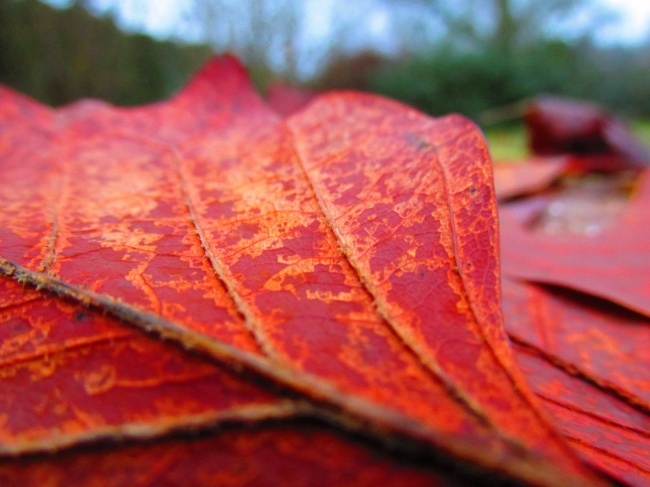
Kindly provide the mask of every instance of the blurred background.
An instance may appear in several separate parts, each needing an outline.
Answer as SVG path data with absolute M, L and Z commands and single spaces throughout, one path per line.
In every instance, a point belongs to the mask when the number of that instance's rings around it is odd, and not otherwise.
M 380 93 L 402 101 L 434 115 L 460 111 L 487 127 L 516 118 L 525 99 L 543 92 L 597 101 L 615 112 L 637 120 L 650 119 L 650 1 L 601 0 L 347 0 L 0 0 L 0 82 L 55 107 L 83 97 L 101 98 L 124 106 L 162 99 L 174 93 L 213 53 L 234 52 L 247 66 L 262 95 L 279 83 L 301 86 L 313 92 L 338 88 L 351 88 Z

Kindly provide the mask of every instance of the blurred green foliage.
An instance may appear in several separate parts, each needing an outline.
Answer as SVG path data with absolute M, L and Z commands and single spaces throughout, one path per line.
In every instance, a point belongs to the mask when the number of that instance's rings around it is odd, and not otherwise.
M 576 45 L 554 40 L 545 40 L 520 50 L 509 56 L 493 46 L 486 46 L 484 50 L 461 53 L 439 50 L 420 54 L 406 60 L 386 64 L 376 71 L 370 82 L 371 90 L 403 101 L 432 114 L 460 112 L 486 124 L 518 118 L 521 114 L 521 102 L 538 94 L 545 93 L 592 100 L 603 104 L 613 110 L 631 117 L 650 116 L 650 51 L 646 48 L 598 48 L 587 41 Z
M 488 142 L 492 159 L 497 162 L 501 162 L 506 161 L 510 162 L 522 159 L 531 155 L 527 143 L 527 136 L 525 128 L 521 123 L 516 125 L 512 125 L 495 127 L 485 130 L 484 134 Z
M 132 105 L 164 98 L 179 88 L 186 80 L 211 55 L 211 49 L 204 46 L 184 46 L 169 42 L 159 42 L 147 36 L 125 34 L 116 27 L 111 19 L 94 17 L 84 7 L 77 5 L 60 10 L 33 0 L 0 0 L 0 82 L 51 105 L 56 106 L 84 97 L 100 98 L 120 105 Z

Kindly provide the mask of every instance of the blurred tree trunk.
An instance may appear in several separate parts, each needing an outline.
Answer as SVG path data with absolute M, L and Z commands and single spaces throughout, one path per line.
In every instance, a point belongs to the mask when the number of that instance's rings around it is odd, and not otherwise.
M 496 24 L 494 36 L 495 47 L 500 51 L 509 55 L 512 47 L 517 37 L 517 22 L 513 14 L 511 2 L 510 0 L 495 0 L 496 14 Z

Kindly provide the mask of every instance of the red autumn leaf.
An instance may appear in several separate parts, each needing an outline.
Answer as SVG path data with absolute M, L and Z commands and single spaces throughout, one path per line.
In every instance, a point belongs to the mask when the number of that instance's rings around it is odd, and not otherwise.
M 563 175 L 569 166 L 570 158 L 564 156 L 552 158 L 532 158 L 514 163 L 500 163 L 494 165 L 495 190 L 498 199 L 503 200 L 538 192 L 546 188 Z
M 270 108 L 280 115 L 286 117 L 296 112 L 306 106 L 317 94 L 313 91 L 308 89 L 290 85 L 286 83 L 277 82 L 270 85 L 266 96 L 266 100 Z
M 631 485 L 647 485 L 650 480 L 650 331 L 648 313 L 647 254 L 646 209 L 650 196 L 648 174 L 643 174 L 635 186 L 632 202 L 628 204 L 626 197 L 633 175 L 630 171 L 604 175 L 588 174 L 589 169 L 621 169 L 622 152 L 613 157 L 614 149 L 600 147 L 605 155 L 567 156 L 563 175 L 552 189 L 542 184 L 532 188 L 530 197 L 502 203 L 500 208 L 504 274 L 503 305 L 506 326 L 519 364 L 556 425 L 586 461 L 599 466 L 619 481 Z M 563 128 L 564 150 L 573 150 L 585 143 L 584 123 L 597 121 L 578 108 L 558 103 L 544 113 L 551 128 Z M 513 178 L 513 183 L 520 196 L 527 180 Z M 532 124 L 533 140 L 545 132 Z M 519 170 L 522 174 L 534 167 L 529 163 Z M 534 172 L 530 185 L 537 185 Z
M 473 485 L 458 480 L 450 475 L 433 475 L 430 467 L 397 459 L 383 451 L 374 449 L 358 439 L 342 437 L 320 425 L 301 423 L 296 426 L 281 424 L 268 424 L 240 429 L 230 428 L 213 435 L 196 438 L 165 438 L 156 442 L 123 444 L 118 448 L 100 448 L 68 451 L 54 456 L 26 458 L 20 461 L 0 463 L 0 482 L 7 487 L 54 485 L 143 486 L 171 485 L 194 486 L 228 485 L 274 486 L 281 485 L 304 486 L 362 486 L 391 485 L 407 487 L 457 487 Z
M 620 308 L 606 301 L 576 293 L 569 293 L 511 281 L 506 279 L 504 283 L 504 311 L 508 333 L 515 344 L 518 360 L 534 389 L 544 401 L 552 416 L 570 442 L 576 446 L 586 460 L 601 466 L 613 476 L 632 485 L 646 485 L 650 480 L 650 334 L 650 319 Z
M 646 172 L 641 178 L 632 200 L 615 223 L 593 235 L 576 235 L 566 234 L 552 235 L 530 231 L 512 209 L 506 206 L 502 207 L 500 213 L 504 275 L 536 282 L 558 285 L 604 298 L 650 317 L 650 285 L 647 278 L 650 273 L 650 222 L 647 207 L 650 200 L 650 173 Z
M 210 63 L 174 100 L 131 110 L 84 104 L 55 113 L 6 91 L 2 92 L 0 269 L 3 275 L 2 323 L 7 334 L 3 339 L 10 402 L 2 412 L 11 420 L 0 432 L 0 444 L 6 453 L 46 451 L 98 440 L 143 440 L 188 430 L 209 429 L 226 422 L 253 424 L 260 432 L 234 431 L 232 453 L 238 462 L 250 453 L 263 468 L 262 481 L 272 483 L 286 459 L 313 465 L 310 478 L 324 478 L 333 465 L 324 458 L 300 455 L 311 434 L 294 421 L 270 433 L 263 420 L 303 417 L 329 422 L 334 430 L 313 435 L 341 458 L 361 457 L 358 471 L 348 464 L 350 481 L 364 472 L 433 481 L 435 471 L 379 464 L 367 448 L 339 435 L 357 429 L 376 444 L 391 444 L 403 455 L 429 459 L 441 454 L 458 462 L 537 485 L 600 484 L 603 478 L 580 461 L 542 412 L 515 363 L 503 326 L 500 310 L 496 213 L 489 154 L 477 128 L 459 116 L 433 120 L 392 102 L 363 94 L 324 95 L 286 122 L 274 115 L 254 94 L 240 66 L 229 57 Z M 128 471 L 114 484 L 133 483 L 138 476 L 170 478 L 192 468 L 187 448 L 173 437 L 166 443 L 133 447 L 148 466 Z M 89 454 L 99 469 L 112 469 L 131 453 L 128 447 L 112 447 L 106 451 L 61 453 L 60 460 L 38 457 L 27 460 L 31 471 L 63 474 L 80 469 Z M 198 484 L 215 464 L 230 480 L 240 471 L 226 467 L 233 457 L 205 453 L 195 474 Z M 181 359 L 193 354 L 130 332 L 124 325 L 141 328 L 193 350 L 203 358 Z M 23 462 L 5 461 L 6 472 L 19 472 Z M 38 293 L 17 287 L 12 278 L 47 292 Z M 16 405 L 30 397 L 27 415 Z M 188 391 L 195 381 L 203 392 Z
M 582 160 L 587 167 L 595 169 L 614 169 L 643 166 L 650 164 L 650 153 L 629 131 L 623 123 L 594 104 L 555 97 L 545 96 L 534 99 L 527 107 L 525 117 L 529 138 L 529 144 L 534 154 L 546 156 L 571 153 L 591 156 Z

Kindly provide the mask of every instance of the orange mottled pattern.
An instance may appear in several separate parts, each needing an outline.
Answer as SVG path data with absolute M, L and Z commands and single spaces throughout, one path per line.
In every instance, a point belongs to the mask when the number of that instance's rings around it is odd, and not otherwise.
M 93 485 L 456 485 L 511 481 L 542 485 L 608 485 L 608 479 L 582 459 L 584 445 L 575 450 L 564 410 L 544 409 L 521 373 L 502 322 L 498 228 L 491 162 L 483 135 L 470 121 L 456 115 L 435 120 L 388 100 L 361 94 L 342 93 L 321 96 L 286 120 L 278 117 L 256 95 L 240 63 L 225 55 L 212 61 L 169 101 L 128 109 L 88 100 L 54 111 L 3 88 L 0 92 L 0 484 L 68 485 L 73 481 Z
M 14 452 L 48 450 L 121 432 L 120 436 L 131 436 L 131 431 L 148 436 L 150 431 L 165 431 L 185 425 L 192 425 L 200 418 L 216 422 L 224 411 L 234 415 L 239 406 L 272 406 L 280 401 L 278 397 L 226 370 L 186 353 L 175 345 L 152 339 L 98 313 L 33 292 L 28 292 L 17 282 L 2 280 L 0 284 L 1 296 L 13 303 L 0 309 L 0 455 Z
M 448 383 L 503 434 L 515 438 L 527 447 L 566 463 L 568 468 L 580 468 L 540 414 L 522 376 L 518 373 L 501 323 L 499 286 L 496 207 L 492 187 L 481 182 L 491 179 L 491 165 L 485 142 L 480 133 L 469 121 L 457 116 L 434 120 L 395 104 L 372 96 L 340 95 L 323 98 L 289 121 L 301 159 L 341 246 L 372 296 L 376 306 L 394 330 L 429 369 Z M 373 126 L 372 137 L 362 127 Z

